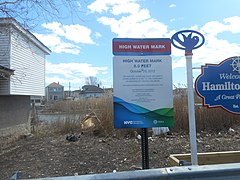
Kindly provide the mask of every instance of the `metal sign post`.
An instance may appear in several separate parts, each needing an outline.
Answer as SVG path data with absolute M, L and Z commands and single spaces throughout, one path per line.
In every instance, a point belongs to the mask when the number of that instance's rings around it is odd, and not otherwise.
M 188 97 L 188 104 L 189 124 L 190 136 L 191 154 L 191 159 L 192 165 L 198 165 L 197 150 L 196 132 L 195 117 L 194 99 L 193 79 L 192 68 L 192 56 L 186 56 L 186 61 L 187 75 L 187 79 Z
M 142 169 L 149 169 L 149 159 L 148 144 L 148 139 L 147 128 L 141 128 L 142 130 L 142 136 L 141 140 L 142 150 Z
M 186 63 L 187 73 L 187 78 L 188 98 L 188 104 L 189 122 L 190 136 L 191 156 L 191 161 L 192 165 L 198 165 L 197 150 L 196 132 L 195 117 L 194 96 L 193 82 L 192 65 L 192 50 L 198 48 L 203 45 L 205 40 L 203 35 L 196 31 L 190 30 L 185 30 L 175 33 L 172 37 L 172 45 L 179 49 L 185 50 Z M 201 40 L 201 42 L 198 41 Z

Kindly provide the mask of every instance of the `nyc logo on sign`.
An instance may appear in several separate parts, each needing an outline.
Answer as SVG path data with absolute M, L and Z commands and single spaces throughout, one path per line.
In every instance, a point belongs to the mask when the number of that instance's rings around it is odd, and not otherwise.
M 202 99 L 203 105 L 210 108 L 217 107 L 221 107 L 226 110 L 232 113 L 240 114 L 240 55 L 235 57 L 231 57 L 225 60 L 218 64 L 207 64 L 204 66 L 202 66 L 202 70 L 201 74 L 197 78 L 195 84 L 195 88 L 197 93 Z

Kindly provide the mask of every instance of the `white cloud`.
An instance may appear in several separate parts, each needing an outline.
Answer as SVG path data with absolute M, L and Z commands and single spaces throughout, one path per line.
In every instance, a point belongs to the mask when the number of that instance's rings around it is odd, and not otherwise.
M 47 29 L 51 30 L 51 33 L 55 34 L 53 35 L 61 36 L 67 39 L 76 43 L 90 44 L 94 44 L 94 42 L 91 37 L 91 29 L 88 28 L 84 26 L 78 24 L 70 25 L 63 25 L 57 22 L 53 22 L 51 23 L 44 23 L 43 26 L 44 27 Z
M 61 39 L 55 35 L 51 34 L 44 35 L 42 34 L 34 33 L 35 36 L 45 45 L 49 47 L 53 47 L 56 46 L 61 43 Z
M 220 38 L 219 37 L 222 33 L 226 32 L 231 33 L 240 33 L 240 17 L 230 17 L 223 20 L 223 22 L 215 21 L 208 22 L 200 28 L 196 26 L 193 26 L 189 29 L 193 29 L 196 30 L 200 32 L 204 35 L 205 39 L 205 44 L 201 47 L 199 49 L 193 50 L 193 65 L 196 66 L 204 65 L 208 63 L 210 63 L 217 64 L 226 59 L 233 56 L 240 56 L 240 44 L 234 43 L 232 43 L 226 39 Z M 184 67 L 185 65 L 185 58 L 179 56 L 183 55 L 183 51 L 178 50 L 177 51 L 175 47 L 173 50 L 174 57 L 175 55 L 176 60 L 173 61 L 173 67 L 175 68 L 180 67 Z
M 233 33 L 240 33 L 240 17 L 238 16 L 233 16 L 235 17 L 226 18 L 223 20 L 226 24 L 228 28 L 229 31 Z
M 97 32 L 95 34 L 96 39 L 100 38 L 101 37 L 102 37 L 101 33 Z
M 65 38 L 74 42 L 77 43 L 90 44 L 94 44 L 93 40 L 91 38 L 91 29 L 88 28 L 80 25 L 64 25 L 63 28 L 65 31 Z
M 218 34 L 227 30 L 227 26 L 217 21 L 213 21 L 206 23 L 201 29 L 201 33 L 202 31 L 205 35 L 212 36 L 212 37 L 217 35 Z
M 103 15 L 98 18 L 98 22 L 102 24 L 110 27 L 111 31 L 117 35 L 117 37 L 124 38 L 130 37 L 131 38 L 147 38 L 166 37 L 170 37 L 176 32 L 168 30 L 168 26 L 157 20 L 151 17 L 150 13 L 148 9 L 141 8 L 137 1 L 126 0 L 124 1 L 99 0 L 94 2 L 88 7 L 92 12 L 96 12 Z M 207 22 L 204 26 L 200 27 L 194 25 L 188 28 L 201 32 L 205 37 L 206 41 L 204 45 L 200 48 L 193 51 L 194 55 L 193 60 L 194 65 L 201 65 L 207 63 L 217 63 L 225 58 L 229 57 L 229 51 L 232 54 L 238 54 L 239 45 L 231 43 L 226 40 L 218 38 L 218 35 L 224 32 L 228 31 L 234 33 L 240 32 L 240 17 L 232 17 L 224 19 L 222 23 L 217 21 Z M 172 53 L 173 59 L 173 68 L 181 67 L 185 67 L 186 63 L 185 62 L 184 51 L 173 48 Z M 172 4 L 168 7 L 172 8 L 176 7 L 176 4 Z M 126 4 L 129 4 L 131 8 L 127 8 Z M 174 19 L 171 21 L 175 21 Z
M 175 8 L 176 6 L 176 4 L 173 4 L 169 5 L 169 8 Z
M 219 39 L 219 35 L 224 32 L 236 33 L 240 33 L 240 22 L 239 24 L 240 17 L 231 17 L 223 20 L 223 23 L 214 21 L 206 23 L 201 29 L 199 30 L 203 32 L 205 36 L 206 42 L 203 48 L 200 48 L 201 52 L 201 56 L 203 56 L 209 61 L 210 58 L 211 62 L 218 63 L 223 60 L 229 57 L 233 56 L 240 55 L 239 48 L 240 48 L 240 44 L 234 43 L 232 43 L 226 39 L 220 38 Z M 207 61 L 203 62 L 207 64 Z
M 109 2 L 109 0 L 107 4 L 107 1 L 97 0 L 99 1 L 96 1 L 90 5 L 88 7 L 89 10 L 90 8 L 91 12 L 96 12 L 101 13 L 105 11 L 106 12 L 109 8 L 108 6 Z
M 117 8 L 118 7 L 122 7 L 128 4 L 131 4 L 131 6 L 135 5 L 133 3 L 138 1 L 136 0 L 120 0 L 122 1 L 116 0 L 98 0 L 96 1 L 95 1 L 91 4 L 88 6 L 88 8 L 91 12 L 95 12 L 100 13 L 106 12 L 114 6 L 115 10 L 116 8 L 115 12 L 121 11 L 121 9 Z M 126 10 L 124 9 L 122 9 L 122 13 L 123 12 Z
M 184 61 L 186 61 L 184 56 L 180 57 L 179 57 L 175 59 L 173 59 L 172 63 L 172 67 L 173 69 L 181 67 L 185 67 L 186 66 L 186 62 Z
M 168 26 L 157 20 L 152 17 L 149 10 L 141 7 L 137 0 L 97 0 L 87 7 L 93 13 L 99 13 L 97 18 L 98 22 L 110 28 L 112 32 L 116 34 L 117 37 L 128 38 L 126 37 L 135 38 L 149 38 L 170 37 L 177 31 L 168 29 Z M 214 21 L 208 22 L 201 27 L 194 25 L 191 27 L 187 27 L 183 29 L 192 29 L 201 32 L 205 37 L 206 41 L 204 45 L 198 49 L 193 50 L 193 66 L 198 67 L 207 63 L 213 63 L 217 64 L 227 58 L 233 56 L 240 55 L 240 45 L 236 43 L 232 43 L 227 39 L 220 35 L 225 32 L 239 35 L 240 31 L 240 17 L 236 16 L 223 19 L 223 21 Z M 69 63 L 53 64 L 49 63 L 46 65 L 53 69 L 47 70 L 50 75 L 59 74 L 63 74 L 65 77 L 58 76 L 54 76 L 66 81 L 80 81 L 81 77 L 94 76 L 107 73 L 107 67 L 94 67 L 90 64 L 80 63 Z M 44 24 L 47 28 L 56 34 L 55 36 L 51 37 L 56 42 L 60 43 L 62 42 L 56 38 L 63 37 L 73 42 L 84 42 L 90 44 L 94 43 L 91 37 L 92 31 L 86 27 L 74 25 L 63 25 L 55 23 L 51 24 Z M 176 49 L 172 46 L 173 69 L 186 66 L 186 62 L 183 50 Z M 78 36 L 84 34 L 88 39 L 77 40 Z M 94 36 L 97 40 L 97 37 L 101 37 L 101 33 L 95 33 Z M 175 8 L 176 4 L 171 4 L 168 8 Z M 84 33 L 79 34 L 80 30 Z M 74 33 L 69 33 L 70 31 L 74 31 Z M 175 21 L 175 18 L 170 21 Z
M 153 19 L 144 20 L 140 22 L 134 21 L 133 22 L 131 17 L 122 17 L 119 21 L 113 18 L 101 17 L 103 18 L 99 18 L 99 22 L 100 22 L 105 25 L 109 25 L 113 33 L 117 34 L 118 37 L 127 38 L 127 37 L 134 38 L 145 38 L 161 37 L 165 37 L 165 35 L 167 32 L 167 26 L 164 25 L 164 24 L 157 21 Z
M 105 15 L 98 17 L 98 22 L 102 24 L 110 27 L 111 31 L 119 37 L 125 38 L 129 37 L 136 38 L 152 37 L 150 38 L 159 37 L 171 37 L 174 33 L 174 31 L 169 31 L 168 26 L 155 19 L 151 17 L 149 10 L 141 8 L 141 7 L 137 1 L 126 0 L 122 1 L 112 0 L 99 0 L 95 1 L 87 7 L 93 12 L 102 13 Z M 200 49 L 194 50 L 193 63 L 198 65 L 208 63 L 217 63 L 227 57 L 233 55 L 239 55 L 239 45 L 237 44 L 231 43 L 227 40 L 221 39 L 218 36 L 223 32 L 240 33 L 240 17 L 236 16 L 235 17 L 225 18 L 223 22 L 215 21 L 207 22 L 204 26 L 200 27 L 194 25 L 188 29 L 196 30 L 204 34 L 206 41 L 204 45 Z M 173 66 L 175 68 L 180 67 L 184 67 L 185 65 L 184 51 L 174 49 L 172 54 L 175 60 Z M 168 7 L 172 8 L 176 7 L 176 4 L 172 4 Z M 126 8 L 126 4 L 131 5 L 131 8 Z
M 61 23 L 55 22 L 51 22 L 53 23 L 43 23 L 42 26 L 47 29 L 50 30 L 52 31 L 50 32 L 54 32 L 54 34 L 62 36 L 64 36 L 64 31 L 61 27 Z
M 80 47 L 76 45 L 69 43 L 62 42 L 62 39 L 60 37 L 53 34 L 48 34 L 46 35 L 34 33 L 35 36 L 45 45 L 50 48 L 52 52 L 59 53 L 64 53 L 79 54 L 80 52 Z
M 106 72 L 108 68 L 106 67 L 95 67 L 90 64 L 86 63 L 72 63 L 74 62 L 68 63 L 63 63 L 55 64 L 48 62 L 46 62 L 46 74 L 61 74 L 65 76 L 67 78 L 71 78 L 71 77 L 76 75 L 76 74 L 80 77 L 97 76 L 95 75 L 100 74 Z
M 167 32 L 167 26 L 160 22 L 152 18 L 151 18 L 149 10 L 141 8 L 139 4 L 135 3 L 138 1 L 128 0 L 130 1 L 124 0 L 126 1 L 103 1 L 96 1 L 88 7 L 94 12 L 99 12 L 100 14 L 104 10 L 109 11 L 113 15 L 118 15 L 122 14 L 121 18 L 115 17 L 103 16 L 98 18 L 98 22 L 102 24 L 110 27 L 111 31 L 119 37 L 123 37 L 125 38 L 129 37 L 133 38 L 154 37 L 160 37 L 158 36 L 164 37 Z M 100 2 L 101 6 L 97 6 Z M 93 4 L 94 6 L 96 8 L 93 8 Z
M 140 8 L 140 5 L 136 3 L 130 2 L 127 2 L 119 4 L 113 6 L 111 12 L 114 15 L 118 15 L 122 14 L 127 13 L 133 14 L 138 12 Z
M 93 65 L 86 63 L 72 63 L 74 62 L 68 63 L 63 63 L 55 64 L 47 61 L 46 64 L 46 83 L 47 85 L 53 82 L 58 82 L 61 84 L 66 86 L 70 81 L 74 87 L 75 86 L 74 90 L 75 89 L 84 84 L 86 76 L 87 77 L 92 76 L 97 77 L 98 75 L 107 74 L 108 72 L 108 67 L 94 67 Z
M 62 43 L 58 44 L 59 45 L 53 47 L 53 51 L 56 53 L 66 53 L 75 54 L 79 54 L 80 52 L 81 47 L 80 49 L 80 47 L 70 43 Z
M 88 28 L 84 26 L 78 24 L 70 25 L 62 25 L 61 23 L 55 22 L 51 22 L 53 23 L 46 23 L 42 24 L 43 27 L 50 31 L 50 34 L 39 34 L 35 33 L 34 35 L 54 52 L 57 53 L 62 53 L 79 54 L 81 49 L 79 45 L 80 44 L 95 44 L 91 37 L 92 33 L 91 29 Z M 97 33 L 98 37 L 101 35 Z
M 69 82 L 70 84 L 70 89 L 71 91 L 81 89 L 81 88 L 85 83 L 85 78 L 75 78 L 77 77 L 70 79 L 63 78 L 59 76 L 55 76 L 49 77 L 49 75 L 46 79 L 46 86 L 54 82 L 58 83 L 64 86 L 64 89 L 65 91 L 69 89 Z

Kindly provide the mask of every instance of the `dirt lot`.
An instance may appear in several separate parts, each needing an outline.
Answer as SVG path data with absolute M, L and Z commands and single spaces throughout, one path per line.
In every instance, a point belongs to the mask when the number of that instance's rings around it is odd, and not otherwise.
M 74 142 L 70 142 L 66 140 L 66 135 L 53 135 L 43 136 L 32 135 L 9 144 L 1 140 L 0 155 L 0 179 L 8 179 L 14 171 L 22 171 L 22 177 L 27 179 L 45 177 L 69 176 L 96 173 L 114 172 L 112 170 L 121 171 L 125 171 L 138 169 L 142 167 L 141 154 L 141 141 L 136 138 L 127 138 L 109 137 L 105 138 L 101 137 L 96 137 L 85 135 L 81 135 L 78 141 Z M 149 150 L 150 168 L 158 168 L 168 166 L 168 157 L 170 154 L 181 153 L 190 153 L 189 136 L 184 134 L 173 134 L 149 139 Z M 197 134 L 198 148 L 198 152 L 231 151 L 240 150 L 240 130 L 230 131 L 213 134 L 203 132 Z

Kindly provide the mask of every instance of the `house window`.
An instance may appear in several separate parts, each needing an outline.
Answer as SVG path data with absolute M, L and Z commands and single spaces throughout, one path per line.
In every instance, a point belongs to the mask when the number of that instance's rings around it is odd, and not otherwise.
M 50 88 L 50 90 L 48 91 L 53 92 L 57 92 L 61 91 L 61 88 Z
M 35 102 L 36 103 L 40 103 L 41 102 L 40 99 L 36 99 Z

